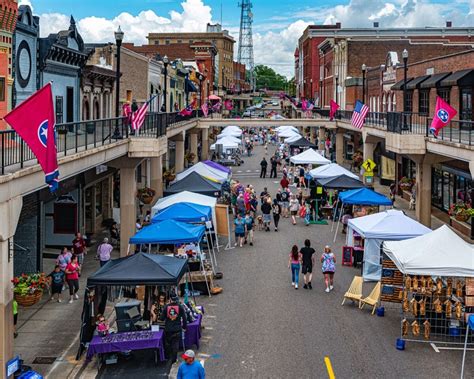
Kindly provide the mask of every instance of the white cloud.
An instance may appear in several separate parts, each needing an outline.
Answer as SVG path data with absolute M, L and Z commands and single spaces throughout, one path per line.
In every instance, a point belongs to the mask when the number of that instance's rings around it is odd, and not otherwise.
M 24 5 L 29 5 L 32 9 L 33 10 L 34 10 L 33 6 L 31 2 L 31 0 L 19 0 L 18 3 L 19 6 Z

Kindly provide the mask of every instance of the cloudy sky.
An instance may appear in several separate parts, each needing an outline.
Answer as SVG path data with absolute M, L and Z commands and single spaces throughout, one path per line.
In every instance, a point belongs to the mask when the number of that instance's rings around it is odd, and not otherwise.
M 293 54 L 298 38 L 308 24 L 329 24 L 341 21 L 343 27 L 371 26 L 373 21 L 379 21 L 381 27 L 388 26 L 443 26 L 446 20 L 451 20 L 455 26 L 474 26 L 474 0 L 370 0 L 327 0 L 323 2 L 312 0 L 299 0 L 295 2 L 286 0 L 253 0 L 254 28 L 254 55 L 256 64 L 267 64 L 279 72 L 289 77 L 293 76 Z M 165 31 L 188 32 L 205 30 L 207 22 L 220 22 L 222 14 L 223 24 L 238 42 L 240 15 L 237 0 L 108 0 L 19 0 L 20 4 L 31 4 L 35 13 L 41 17 L 40 23 L 42 36 L 67 28 L 71 13 L 75 18 L 84 40 L 88 42 L 105 42 L 113 40 L 113 31 L 120 25 L 124 31 L 126 41 L 144 44 L 148 33 Z

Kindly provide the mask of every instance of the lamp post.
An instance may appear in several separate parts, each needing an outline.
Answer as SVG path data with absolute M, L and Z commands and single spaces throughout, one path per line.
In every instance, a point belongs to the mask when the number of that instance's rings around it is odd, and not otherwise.
M 313 91 L 313 80 L 311 77 L 310 81 L 310 85 L 311 91 L 310 97 L 312 100 L 314 96 Z
M 164 103 L 163 101 L 164 109 L 165 114 L 167 111 L 167 92 L 168 86 L 167 77 L 168 71 L 167 73 L 167 68 L 169 64 L 169 60 L 167 56 L 166 55 L 163 57 L 164 71 Z
M 320 79 L 319 84 L 320 93 L 319 104 L 318 104 L 321 109 L 322 109 L 323 105 L 323 83 L 322 79 Z
M 207 89 L 206 98 L 209 98 L 210 92 L 210 82 L 208 78 L 207 81 Z
M 338 73 L 336 73 L 335 76 L 335 102 L 338 103 Z
M 200 73 L 198 73 L 197 78 L 199 81 L 199 86 L 200 84 L 199 91 L 200 89 L 199 105 L 202 106 L 202 92 L 203 88 L 202 83 L 205 77 Z
M 365 81 L 367 66 L 364 64 L 362 64 L 362 101 L 365 105 Z
M 408 57 L 409 55 L 407 50 L 405 48 L 402 53 L 403 60 L 404 64 L 404 75 L 403 94 L 403 110 L 404 114 L 407 110 L 406 108 L 407 104 L 407 91 L 406 87 L 407 83 L 407 67 Z
M 115 102 L 115 116 L 117 120 L 115 129 L 113 134 L 113 138 L 121 138 L 121 134 L 119 126 L 120 104 L 120 81 L 121 47 L 124 35 L 124 33 L 119 26 L 118 30 L 114 32 L 115 39 L 116 43 L 116 90 L 115 97 L 116 95 Z

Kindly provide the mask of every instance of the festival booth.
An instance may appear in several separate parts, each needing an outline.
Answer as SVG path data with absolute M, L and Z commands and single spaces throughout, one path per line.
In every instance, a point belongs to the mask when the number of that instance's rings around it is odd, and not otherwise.
M 294 155 L 297 154 L 302 151 L 308 149 L 315 149 L 318 147 L 317 146 L 306 139 L 306 138 L 302 137 L 301 138 L 293 142 L 289 143 L 290 153 L 290 155 Z
M 181 172 L 176 175 L 176 182 L 181 180 L 192 173 L 195 172 L 204 177 L 210 180 L 217 182 L 222 183 L 229 179 L 230 175 L 218 169 L 216 169 L 207 165 L 202 162 L 198 162 L 198 163 Z
M 188 264 L 193 266 L 192 272 L 200 271 L 200 275 L 191 275 L 191 282 L 205 282 L 208 293 L 210 296 L 212 285 L 212 279 L 215 272 L 215 263 L 213 253 L 208 238 L 206 239 L 210 262 L 210 268 L 206 262 L 206 258 L 201 248 L 201 243 L 205 234 L 206 228 L 204 225 L 194 225 L 169 219 L 163 221 L 151 224 L 143 228 L 130 238 L 129 245 L 148 245 L 148 252 L 152 252 L 152 245 L 156 247 L 158 253 L 172 254 L 183 259 L 188 259 Z
M 300 134 L 297 130 L 289 129 L 283 129 L 285 130 L 277 131 L 278 138 L 287 138 L 292 137 L 296 135 L 299 135 L 301 139 L 302 138 Z
M 155 362 L 165 360 L 164 347 L 164 332 L 159 325 L 152 322 L 151 311 L 152 306 L 159 293 L 169 294 L 176 288 L 188 271 L 187 260 L 159 255 L 142 253 L 112 260 L 87 279 L 87 284 L 85 292 L 80 337 L 80 345 L 76 359 L 78 359 L 86 349 L 88 362 L 96 355 L 102 356 L 108 355 L 107 362 L 113 363 L 117 362 L 117 353 L 127 354 L 132 351 L 149 349 L 155 351 Z M 183 337 L 182 344 L 185 348 L 189 348 L 193 345 L 199 346 L 201 335 L 202 310 L 195 307 L 194 303 L 188 301 L 185 307 L 188 320 L 187 329 Z M 115 303 L 116 325 L 111 325 L 109 329 L 97 331 L 98 315 L 104 315 L 108 301 Z
M 221 141 L 225 140 L 236 143 L 239 145 L 243 144 L 242 143 L 241 138 L 228 134 L 221 134 L 216 137 L 216 142 L 217 144 L 222 143 Z
M 298 140 L 302 137 L 301 136 L 300 134 L 295 134 L 291 136 L 284 139 L 284 143 L 287 144 L 289 144 Z
M 354 239 L 359 237 L 362 239 L 361 244 L 363 248 L 363 278 L 367 281 L 380 281 L 382 274 L 382 270 L 380 248 L 383 241 L 393 241 L 409 239 L 431 232 L 431 230 L 417 221 L 405 215 L 402 211 L 394 210 L 389 210 L 377 213 L 361 217 L 355 218 L 349 220 L 346 240 L 346 246 L 354 247 Z
M 222 184 L 208 179 L 202 176 L 196 172 L 193 172 L 180 180 L 175 182 L 165 189 L 163 193 L 164 197 L 184 191 L 189 190 L 203 195 L 217 197 L 221 195 Z
M 469 317 L 474 313 L 474 245 L 467 243 L 447 226 L 443 226 L 422 236 L 402 241 L 384 241 L 382 248 L 385 255 L 382 281 L 383 287 L 381 301 L 402 303 L 401 328 L 401 338 L 404 348 L 404 341 L 439 343 L 447 346 L 437 346 L 438 349 L 461 349 L 464 342 L 474 348 L 474 336 L 467 331 Z
M 291 157 L 290 162 L 296 165 L 301 164 L 322 165 L 326 165 L 331 163 L 331 161 L 327 159 L 318 153 L 313 149 L 307 149 L 301 153 Z
M 317 181 L 320 185 L 326 188 L 331 189 L 341 189 L 339 190 L 365 188 L 364 183 L 358 179 L 343 174 L 335 177 L 331 177 L 319 179 Z
M 201 162 L 211 167 L 224 172 L 225 173 L 226 173 L 230 176 L 232 172 L 230 168 L 227 167 L 213 161 L 209 160 L 204 160 L 206 161 Z
M 360 179 L 357 175 L 353 173 L 341 166 L 336 163 L 331 163 L 314 169 L 309 172 L 310 176 L 315 179 L 322 179 L 341 176 L 341 175 L 345 175 L 351 177 L 355 179 Z
M 293 130 L 298 133 L 299 133 L 299 131 L 295 126 L 287 125 L 284 125 L 277 127 L 274 129 L 276 132 L 280 132 L 286 130 Z

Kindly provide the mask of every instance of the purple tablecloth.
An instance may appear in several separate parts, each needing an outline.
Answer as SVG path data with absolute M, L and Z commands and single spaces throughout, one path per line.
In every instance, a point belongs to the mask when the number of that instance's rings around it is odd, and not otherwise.
M 187 324 L 187 327 L 185 335 L 185 347 L 186 349 L 191 348 L 195 344 L 198 350 L 200 345 L 201 331 L 202 316 L 203 315 L 199 314 L 197 319 L 193 322 Z
M 126 336 L 135 335 L 144 332 L 134 332 L 118 333 L 112 336 L 114 340 L 112 342 L 104 341 L 102 336 L 95 336 L 90 343 L 87 352 L 87 359 L 91 360 L 94 355 L 115 352 L 131 350 L 154 349 L 159 350 L 159 357 L 161 361 L 165 361 L 164 344 L 163 342 L 164 338 L 163 331 L 161 330 L 157 332 L 148 332 L 153 336 L 150 338 L 128 340 Z

